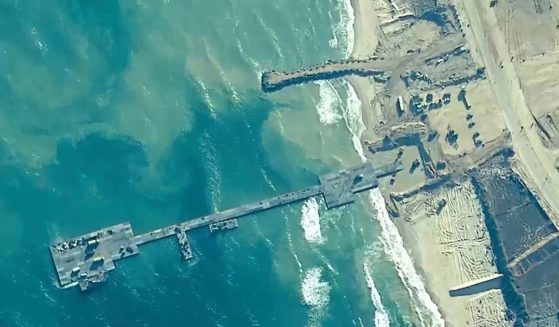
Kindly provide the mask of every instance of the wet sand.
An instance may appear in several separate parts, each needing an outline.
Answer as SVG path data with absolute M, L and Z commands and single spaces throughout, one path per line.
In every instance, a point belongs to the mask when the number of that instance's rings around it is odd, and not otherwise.
M 374 5 L 374 1 L 370 0 L 351 0 L 354 11 L 355 18 L 354 25 L 354 37 L 355 35 L 354 46 L 351 55 L 352 58 L 361 57 L 366 57 L 371 55 L 375 52 L 378 42 L 376 31 L 378 25 L 378 21 Z
M 375 53 L 378 43 L 377 33 L 378 23 L 377 15 L 375 9 L 373 0 L 351 0 L 355 18 L 354 25 L 354 46 L 350 56 L 353 58 L 365 58 L 371 56 Z M 368 78 L 351 76 L 347 79 L 354 89 L 362 104 L 362 110 L 363 120 L 367 128 L 363 137 L 371 140 L 372 127 L 378 119 L 374 108 L 370 103 L 373 99 L 375 95 L 375 91 L 374 84 L 369 81 Z

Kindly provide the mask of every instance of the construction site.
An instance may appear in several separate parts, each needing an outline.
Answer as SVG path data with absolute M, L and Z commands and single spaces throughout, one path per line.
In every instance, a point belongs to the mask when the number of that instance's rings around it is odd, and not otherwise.
M 559 276 L 556 269 L 559 258 L 559 126 L 559 103 L 556 95 L 559 90 L 559 2 L 552 0 L 519 1 L 511 0 L 457 0 L 435 1 L 375 0 L 370 11 L 376 14 L 376 46 L 373 52 L 354 52 L 350 58 L 329 60 L 311 67 L 279 67 L 262 75 L 262 89 L 267 92 L 323 79 L 347 78 L 361 99 L 364 122 L 367 127 L 361 139 L 367 158 L 376 163 L 401 160 L 404 168 L 398 177 L 381 181 L 381 188 L 391 213 L 426 280 L 445 317 L 459 325 L 482 326 L 559 326 Z
M 346 78 L 360 99 L 365 130 L 360 141 L 369 164 L 318 177 L 315 185 L 288 193 L 135 235 L 128 222 L 56 242 L 49 247 L 61 288 L 79 286 L 83 291 L 106 280 L 108 272 L 114 270 L 116 261 L 139 254 L 141 245 L 176 236 L 183 259 L 190 260 L 196 255 L 186 236 L 194 229 L 207 228 L 211 234 L 239 228 L 239 218 L 317 196 L 323 196 L 328 209 L 352 203 L 357 193 L 379 187 L 386 201 L 388 209 L 432 296 L 451 326 L 559 326 L 559 125 L 559 0 L 371 0 L 367 14 L 374 13 L 372 37 L 374 50 L 357 46 L 349 58 L 332 58 L 308 67 L 269 67 L 260 77 L 261 90 L 266 93 L 279 92 L 288 87 L 304 87 L 315 81 Z

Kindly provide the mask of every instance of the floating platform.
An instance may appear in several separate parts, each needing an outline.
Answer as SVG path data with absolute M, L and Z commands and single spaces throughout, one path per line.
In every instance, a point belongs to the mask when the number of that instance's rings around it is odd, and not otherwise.
M 115 269 L 114 261 L 138 254 L 139 252 L 130 223 L 123 223 L 106 228 L 51 245 L 50 249 L 56 269 L 61 287 L 65 288 L 79 285 L 83 290 L 87 289 L 90 285 L 104 281 L 105 273 Z
M 176 235 L 182 256 L 186 260 L 193 259 L 193 252 L 187 237 L 188 231 L 208 226 L 211 233 L 234 229 L 238 227 L 238 218 L 310 198 L 323 194 L 328 209 L 337 207 L 354 202 L 357 193 L 378 187 L 378 178 L 395 174 L 403 168 L 400 164 L 376 168 L 369 163 L 361 166 L 336 173 L 323 175 L 319 178 L 320 184 L 253 203 L 241 206 L 154 230 L 147 233 L 135 236 L 129 223 L 124 223 L 106 228 L 65 241 L 51 245 L 50 249 L 61 287 L 66 288 L 79 285 L 82 290 L 86 290 L 92 285 L 105 281 L 106 273 L 115 269 L 114 261 L 128 257 L 139 253 L 138 246 L 143 244 Z
M 228 220 L 216 223 L 210 224 L 209 227 L 210 232 L 213 233 L 221 231 L 231 230 L 237 228 L 238 226 L 238 220 L 236 219 L 230 219 L 232 220 Z

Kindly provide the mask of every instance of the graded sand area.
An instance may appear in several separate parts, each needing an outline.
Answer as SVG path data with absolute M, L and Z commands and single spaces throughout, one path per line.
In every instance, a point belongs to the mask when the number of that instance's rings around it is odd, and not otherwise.
M 544 54 L 555 50 L 559 34 L 557 27 L 557 14 L 559 14 L 557 6 L 552 6 L 555 1 L 545 0 L 519 1 L 511 0 L 499 0 L 493 8 L 498 21 L 499 27 L 503 34 L 510 53 L 515 58 L 514 61 L 522 61 L 533 56 Z
M 559 80 L 558 76 L 559 68 L 559 52 L 555 52 L 547 55 L 539 55 L 528 59 L 519 65 L 519 77 L 522 82 L 522 87 L 525 94 L 528 105 L 533 113 L 537 118 L 558 110 L 559 108 Z
M 456 7 L 469 44 L 473 52 L 479 53 L 486 67 L 487 75 L 493 88 L 497 102 L 504 115 L 506 124 L 511 133 L 512 141 L 517 160 L 515 168 L 531 190 L 535 192 L 540 203 L 555 224 L 559 225 L 559 175 L 555 167 L 556 155 L 552 152 L 548 151 L 542 142 L 538 128 L 532 128 L 536 122 L 532 113 L 529 108 L 516 72 L 515 66 L 511 61 L 511 55 L 508 50 L 505 38 L 501 32 L 494 11 L 487 8 L 487 2 L 478 0 L 456 0 Z
M 521 63 L 517 65 L 517 68 L 527 103 L 538 124 L 532 127 L 537 131 L 544 145 L 548 148 L 555 150 L 559 149 L 559 112 L 559 80 L 557 77 L 559 74 L 559 52 L 555 52 L 548 54 L 535 56 L 527 59 Z
M 557 80 L 557 73 L 559 69 L 559 10 L 558 1 L 543 0 L 525 1 L 500 0 L 493 8 L 500 30 L 503 35 L 506 45 L 511 56 L 510 61 L 515 66 L 528 107 L 540 124 L 534 127 L 542 140 L 545 146 L 549 148 L 557 148 L 559 144 L 559 130 L 555 124 L 559 117 L 559 103 L 557 95 L 559 84 Z M 519 20 L 523 24 L 518 24 Z
M 483 80 L 470 84 L 466 85 L 464 89 L 469 109 L 464 102 L 458 99 L 458 95 L 463 88 L 457 86 L 431 92 L 435 102 L 442 98 L 444 93 L 450 94 L 451 99 L 448 104 L 439 109 L 431 110 L 427 113 L 428 117 L 428 123 L 433 130 L 437 131 L 438 135 L 437 139 L 445 156 L 458 156 L 471 153 L 479 147 L 485 147 L 485 144 L 493 142 L 501 136 L 506 130 L 506 125 L 501 111 L 495 102 L 493 93 L 487 80 Z M 446 137 L 452 129 L 457 135 L 457 142 L 449 142 Z M 421 95 L 426 98 L 427 93 Z M 475 140 L 479 140 L 477 147 Z
M 497 273 L 493 255 L 490 249 L 490 243 L 480 206 L 470 182 L 466 181 L 457 186 L 446 185 L 433 194 L 421 193 L 397 203 L 405 221 L 401 225 L 407 247 L 412 250 L 417 266 L 423 273 L 431 294 L 439 306 L 449 326 L 509 326 L 513 325 L 506 319 L 506 307 L 500 290 L 494 290 L 472 295 L 457 297 L 452 297 L 448 294 L 450 289 Z
M 419 20 L 409 17 L 391 21 L 381 25 L 382 50 L 391 56 L 402 56 L 406 55 L 408 50 L 413 50 L 421 48 L 425 49 L 440 38 L 441 27 L 430 21 L 424 20 Z
M 397 193 L 409 192 L 422 186 L 426 181 L 424 166 L 413 167 L 415 161 L 420 159 L 418 147 L 414 146 L 402 146 L 392 150 L 372 153 L 367 150 L 366 157 L 378 166 L 383 165 L 389 165 L 394 163 L 397 158 L 404 168 L 397 173 L 394 178 L 386 178 L 379 181 L 382 184 L 381 189 L 385 188 Z

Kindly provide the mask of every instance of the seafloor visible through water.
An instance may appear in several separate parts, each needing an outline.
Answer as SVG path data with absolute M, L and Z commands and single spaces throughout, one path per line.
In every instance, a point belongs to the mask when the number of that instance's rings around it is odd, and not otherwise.
M 78 289 L 59 290 L 47 245 L 59 238 L 77 235 L 128 220 L 137 233 L 316 183 L 317 174 L 358 164 L 361 160 L 352 140 L 361 132 L 359 102 L 346 82 L 319 83 L 289 88 L 270 95 L 259 91 L 259 74 L 266 69 L 286 69 L 346 56 L 352 44 L 352 10 L 345 0 L 302 0 L 258 1 L 254 0 L 124 1 L 0 0 L 0 326 L 317 326 L 430 325 L 433 311 L 424 301 L 419 279 L 396 255 L 401 254 L 401 241 L 387 217 L 374 216 L 367 194 L 356 204 L 327 212 L 321 198 L 241 219 L 238 230 L 210 237 L 206 231 L 194 231 L 190 237 L 196 258 L 191 264 L 182 261 L 174 239 L 143 246 L 141 255 L 118 262 L 107 283 L 83 295 Z

